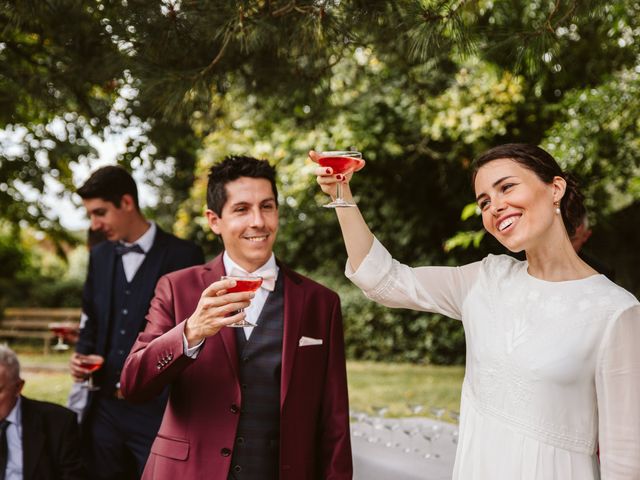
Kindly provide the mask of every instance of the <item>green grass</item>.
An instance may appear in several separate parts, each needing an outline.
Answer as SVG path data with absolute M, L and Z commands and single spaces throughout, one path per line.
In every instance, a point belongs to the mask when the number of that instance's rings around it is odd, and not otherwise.
M 68 393 L 72 383 L 71 375 L 67 372 L 57 372 L 53 373 L 49 371 L 45 372 L 24 371 L 22 375 L 25 381 L 25 386 L 23 391 L 24 395 L 30 398 L 48 401 L 63 405 L 66 404 Z
M 459 404 L 462 380 L 464 375 L 464 367 L 460 366 L 451 367 L 445 366 L 424 366 L 416 365 L 351 361 L 347 364 L 349 387 L 350 405 L 351 409 L 373 413 L 372 407 L 389 407 L 388 416 L 396 417 L 411 416 L 408 404 L 416 404 L 423 405 L 426 409 L 419 416 L 431 416 L 428 407 L 442 407 L 450 411 L 459 411 Z
M 41 349 L 23 345 L 12 345 L 18 356 L 21 364 L 22 376 L 25 381 L 25 386 L 23 392 L 27 397 L 43 400 L 65 405 L 72 381 L 68 368 L 69 359 L 71 354 L 70 350 L 63 352 L 55 352 L 48 355 L 41 354 Z
M 434 406 L 442 407 L 450 411 L 459 411 L 460 390 L 465 367 L 424 366 L 401 364 L 349 361 L 347 365 L 349 385 L 350 405 L 352 409 L 372 413 L 374 405 L 389 407 L 388 416 L 399 417 L 412 415 L 407 404 L 420 404 L 425 406 L 425 410 L 418 415 L 431 415 L 427 407 Z M 55 353 L 46 356 L 37 350 L 17 348 L 26 385 L 23 394 L 32 398 L 45 400 L 64 405 L 72 382 L 67 368 L 69 360 L 70 352 Z
M 43 368 L 60 370 L 67 369 L 69 362 L 71 353 L 67 352 L 45 355 L 40 353 L 40 354 L 23 353 L 17 352 L 22 369 L 39 368 Z

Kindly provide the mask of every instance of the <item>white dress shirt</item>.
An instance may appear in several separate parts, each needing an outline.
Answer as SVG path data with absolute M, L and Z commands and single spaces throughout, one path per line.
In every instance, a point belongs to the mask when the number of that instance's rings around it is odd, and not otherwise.
M 125 275 L 128 282 L 131 282 L 145 258 L 147 254 L 152 247 L 154 242 L 157 229 L 155 222 L 150 221 L 148 229 L 139 239 L 132 243 L 124 242 L 120 242 L 126 246 L 131 246 L 134 244 L 138 244 L 145 253 L 130 252 L 123 254 L 121 258 Z M 82 330 L 84 327 L 88 318 L 86 313 L 82 311 L 81 315 L 79 328 Z
M 261 272 L 271 270 L 276 272 L 276 279 L 277 281 L 278 269 L 273 252 L 267 262 L 253 272 L 247 272 L 236 264 L 231 258 L 225 250 L 223 257 L 223 261 L 227 275 L 248 276 L 261 276 Z M 251 301 L 250 306 L 244 309 L 247 321 L 257 325 L 262 310 L 270 292 L 266 289 L 261 287 L 255 292 L 255 296 Z M 254 327 L 244 327 L 245 335 L 248 340 Z
M 276 281 L 279 272 L 279 268 L 275 260 L 275 255 L 272 253 L 268 261 L 256 270 L 250 273 L 238 266 L 225 251 L 223 254 L 223 261 L 225 272 L 229 275 L 233 274 L 237 275 L 254 276 L 260 276 L 261 272 L 268 270 L 276 271 L 275 275 Z M 251 301 L 250 306 L 244 309 L 247 321 L 257 325 L 262 310 L 270 292 L 261 286 L 255 293 L 254 297 Z M 187 356 L 191 358 L 196 358 L 201 346 L 204 342 L 204 340 L 189 349 L 185 334 L 183 334 L 183 341 L 184 351 Z M 247 339 L 249 339 L 254 327 L 243 327 Z
M 122 242 L 123 245 L 130 246 L 137 243 L 145 253 L 129 252 L 122 255 L 122 261 L 125 274 L 127 281 L 131 282 L 140 266 L 144 260 L 146 255 L 152 247 L 157 229 L 155 222 L 149 222 L 149 227 L 143 235 L 134 242 L 130 243 Z
M 6 418 L 9 423 L 6 430 L 8 450 L 8 458 L 5 473 L 5 480 L 22 480 L 23 476 L 23 457 L 22 434 L 22 423 L 21 398 L 20 395 L 14 407 Z

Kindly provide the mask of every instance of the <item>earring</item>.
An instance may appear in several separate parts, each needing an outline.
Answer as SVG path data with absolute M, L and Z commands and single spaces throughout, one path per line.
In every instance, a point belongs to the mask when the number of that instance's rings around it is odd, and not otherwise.
M 554 202 L 555 209 L 555 213 L 558 215 L 560 215 L 561 211 L 559 206 L 559 202 L 557 201 Z

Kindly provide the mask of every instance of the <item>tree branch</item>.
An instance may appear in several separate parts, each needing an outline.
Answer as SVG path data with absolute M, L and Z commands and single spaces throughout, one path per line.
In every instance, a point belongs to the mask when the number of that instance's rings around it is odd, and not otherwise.
M 211 62 L 210 64 L 197 74 L 195 78 L 201 78 L 207 75 L 216 65 L 222 59 L 229 44 L 232 36 L 236 29 L 235 27 L 225 33 L 223 44 L 215 58 Z M 295 0 L 290 2 L 286 5 L 276 10 L 272 11 L 268 14 L 273 17 L 283 16 L 293 11 L 303 14 L 307 14 L 314 11 L 319 10 L 312 6 L 302 7 L 297 6 Z M 245 12 L 241 8 L 240 13 L 240 28 L 243 28 L 244 21 L 247 17 Z M 271 6 L 271 2 L 269 2 L 269 9 Z
M 223 56 L 226 50 L 231 39 L 233 31 L 226 31 L 224 39 L 223 44 L 221 48 L 216 56 L 207 67 L 206 67 L 198 74 L 196 78 L 201 78 L 207 75 L 215 66 L 219 62 Z
M 278 9 L 271 12 L 271 16 L 275 17 L 283 15 L 290 12 L 292 10 L 296 7 L 296 5 L 295 0 L 293 0 L 288 4 Z
M 561 24 L 574 13 L 577 7 L 577 2 L 574 0 L 571 6 L 566 13 L 562 16 L 558 22 L 556 22 L 556 26 Z M 554 31 L 555 33 L 555 28 Z
M 444 20 L 448 20 L 454 17 L 458 12 L 462 8 L 468 3 L 477 3 L 479 0 L 460 0 L 457 6 L 451 9 L 446 14 L 436 13 L 432 10 L 427 10 L 423 13 L 422 18 L 427 22 L 437 21 Z

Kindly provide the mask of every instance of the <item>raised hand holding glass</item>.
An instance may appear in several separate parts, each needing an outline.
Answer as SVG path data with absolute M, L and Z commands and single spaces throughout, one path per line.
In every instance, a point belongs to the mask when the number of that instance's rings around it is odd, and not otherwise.
M 344 176 L 357 171 L 363 168 L 365 164 L 361 152 L 351 151 L 326 151 L 318 153 L 318 162 L 320 166 L 331 168 L 334 174 L 339 174 Z M 336 198 L 328 204 L 322 206 L 329 208 L 356 207 L 355 203 L 346 201 L 342 195 L 342 183 L 340 180 L 336 185 Z

